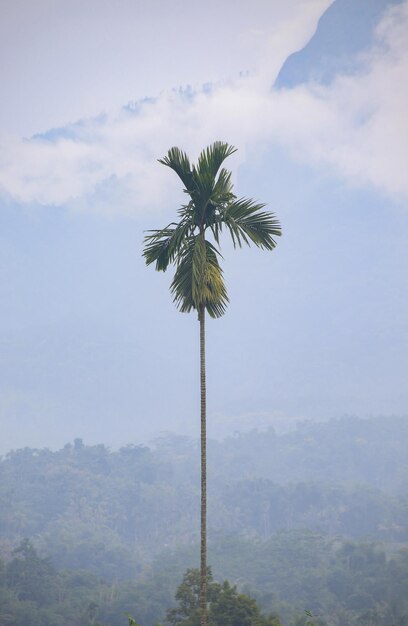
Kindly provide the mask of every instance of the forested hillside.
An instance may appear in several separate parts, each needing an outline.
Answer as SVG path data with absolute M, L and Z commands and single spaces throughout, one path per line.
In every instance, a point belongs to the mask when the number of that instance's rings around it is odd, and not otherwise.
M 291 433 L 253 432 L 209 444 L 209 492 L 210 560 L 216 580 L 227 579 L 259 600 L 262 609 L 280 614 L 284 624 L 294 623 L 305 609 L 312 609 L 328 624 L 360 624 L 384 626 L 408 624 L 408 547 L 408 420 L 395 418 L 359 419 L 349 418 L 332 422 L 301 424 Z M 144 626 L 163 620 L 167 609 L 172 605 L 175 590 L 187 568 L 197 566 L 198 552 L 199 474 L 197 442 L 169 435 L 156 441 L 151 448 L 133 444 L 112 452 L 103 445 L 87 446 L 79 439 L 58 451 L 25 449 L 10 452 L 0 462 L 0 525 L 1 567 L 0 624 L 17 624 L 124 624 L 123 611 L 130 610 Z M 15 617 L 25 611 L 32 616 L 32 622 Z M 27 580 L 34 582 L 27 592 Z

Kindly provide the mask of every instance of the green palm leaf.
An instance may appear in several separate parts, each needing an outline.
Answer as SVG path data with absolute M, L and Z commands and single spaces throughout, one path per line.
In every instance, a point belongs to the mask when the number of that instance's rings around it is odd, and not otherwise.
M 183 312 L 204 308 L 213 317 L 218 317 L 225 312 L 228 299 L 217 248 L 207 240 L 206 235 L 211 234 L 218 246 L 223 229 L 227 229 L 231 236 L 235 247 L 253 243 L 262 249 L 273 250 L 276 245 L 276 238 L 281 235 L 280 225 L 273 213 L 263 210 L 265 205 L 246 198 L 237 199 L 233 191 L 230 171 L 222 167 L 223 161 L 237 150 L 225 142 L 218 141 L 201 152 L 196 165 L 191 165 L 186 153 L 174 146 L 159 162 L 173 169 L 183 182 L 185 192 L 189 195 L 190 201 L 179 209 L 180 222 L 171 224 L 160 230 L 148 231 L 145 237 L 144 257 L 147 265 L 155 264 L 156 270 L 165 271 L 171 263 L 177 266 L 171 289 L 176 306 Z
M 169 264 L 173 262 L 187 237 L 191 229 L 191 225 L 187 219 L 177 224 L 172 224 L 161 230 L 157 230 L 149 231 L 149 234 L 145 238 L 145 248 L 143 253 L 147 266 L 156 261 L 156 271 L 165 271 Z
M 185 246 L 184 251 L 179 261 L 171 287 L 171 291 L 174 297 L 174 302 L 181 312 L 189 312 L 193 309 L 199 310 L 202 306 L 206 308 L 211 317 L 220 317 L 224 312 L 228 302 L 228 298 L 221 268 L 218 262 L 218 250 L 208 241 L 204 240 L 201 235 L 197 235 Z
M 186 191 L 191 191 L 193 187 L 192 172 L 189 160 L 185 152 L 176 147 L 173 147 L 169 150 L 167 155 L 158 161 L 174 170 L 183 182 Z
M 274 250 L 277 241 L 273 238 L 281 235 L 281 228 L 278 221 L 271 212 L 262 211 L 265 205 L 256 203 L 252 200 L 242 198 L 231 203 L 224 211 L 220 218 L 220 223 L 225 225 L 229 229 L 235 248 L 237 244 L 240 248 L 243 242 L 249 245 L 251 241 L 258 247 L 268 250 Z
M 237 151 L 236 148 L 225 142 L 217 141 L 205 149 L 200 153 L 197 164 L 196 173 L 198 178 L 208 175 L 214 180 L 216 178 L 218 171 L 224 160 Z
M 192 176 L 194 183 L 194 192 L 192 196 L 197 212 L 197 223 L 203 223 L 205 220 L 205 215 L 209 204 L 213 204 L 219 202 L 219 196 L 226 178 L 228 183 L 228 172 L 223 170 L 217 180 L 217 175 L 222 164 L 225 159 L 236 151 L 236 148 L 227 144 L 228 143 L 218 141 L 201 152 L 198 161 L 197 166 L 193 168 Z
M 222 205 L 230 203 L 236 197 L 232 192 L 231 172 L 223 168 L 220 171 L 220 172 L 213 191 L 212 200 L 218 204 Z

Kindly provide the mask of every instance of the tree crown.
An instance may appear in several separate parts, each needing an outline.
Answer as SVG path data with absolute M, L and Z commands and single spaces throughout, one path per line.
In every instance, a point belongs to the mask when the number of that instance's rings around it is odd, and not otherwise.
M 212 318 L 220 317 L 225 311 L 228 301 L 228 297 L 220 264 L 220 235 L 223 229 L 228 231 L 235 247 L 253 243 L 260 248 L 272 251 L 276 245 L 275 237 L 281 236 L 281 228 L 273 213 L 263 210 L 265 205 L 246 198 L 238 198 L 233 192 L 231 172 L 222 167 L 223 161 L 235 152 L 236 148 L 224 142 L 217 141 L 202 151 L 196 165 L 191 165 L 187 154 L 175 146 L 159 162 L 173 169 L 181 180 L 189 200 L 178 209 L 179 221 L 170 223 L 163 229 L 149 231 L 145 239 L 144 257 L 147 265 L 154 263 L 157 271 L 165 271 L 172 262 L 177 266 L 171 289 L 176 306 L 183 312 L 206 310 Z M 208 234 L 213 242 L 207 239 Z

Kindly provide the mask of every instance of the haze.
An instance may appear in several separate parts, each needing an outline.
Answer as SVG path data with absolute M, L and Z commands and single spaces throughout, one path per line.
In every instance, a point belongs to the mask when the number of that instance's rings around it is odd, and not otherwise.
M 175 176 L 156 162 L 173 144 L 182 147 L 195 159 L 200 149 L 219 138 L 239 147 L 231 161 L 237 193 L 264 201 L 280 218 L 284 236 L 272 254 L 223 246 L 226 277 L 231 303 L 225 317 L 208 325 L 209 434 L 214 437 L 274 425 L 286 429 L 301 419 L 323 420 L 344 416 L 407 415 L 407 181 L 407 2 L 373 1 L 360 23 L 348 1 L 234 2 L 188 2 L 6 2 L 1 6 L 0 229 L 1 328 L 0 385 L 1 452 L 24 446 L 56 448 L 79 436 L 88 444 L 102 442 L 111 446 L 148 441 L 164 431 L 198 435 L 198 326 L 195 316 L 177 313 L 168 291 L 171 273 L 160 275 L 144 266 L 141 256 L 143 230 L 163 226 L 173 219 L 183 197 Z

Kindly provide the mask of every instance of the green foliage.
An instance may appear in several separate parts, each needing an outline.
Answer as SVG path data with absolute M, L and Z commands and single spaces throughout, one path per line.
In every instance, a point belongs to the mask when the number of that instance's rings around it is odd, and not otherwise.
M 227 575 L 237 584 L 214 582 L 209 571 L 209 626 L 279 626 L 278 613 L 284 625 L 305 626 L 312 621 L 315 626 L 333 626 L 342 623 L 352 626 L 405 626 L 408 613 L 408 552 L 403 550 L 388 558 L 378 545 L 344 542 L 305 532 L 280 533 L 265 542 L 254 541 L 249 539 L 223 540 L 211 547 L 210 556 L 220 580 Z M 162 619 L 174 593 L 174 583 L 191 557 L 190 553 L 162 553 L 138 582 L 103 582 L 87 572 L 58 570 L 50 565 L 49 561 L 38 556 L 30 541 L 23 541 L 11 559 L 5 563 L 0 561 L 0 623 L 16 626 L 123 626 L 123 614 L 138 615 L 138 622 L 144 626 L 152 626 Z M 177 607 L 168 611 L 167 620 L 171 626 L 197 626 L 199 622 L 198 602 L 199 594 L 199 576 L 197 570 L 187 569 L 176 593 Z M 304 606 L 311 606 L 313 615 L 304 614 Z
M 403 626 L 407 616 L 408 578 L 408 510 L 407 487 L 402 468 L 408 465 L 408 428 L 405 420 L 391 418 L 370 420 L 347 419 L 325 424 L 304 424 L 282 436 L 271 431 L 237 436 L 220 443 L 210 442 L 211 471 L 209 555 L 217 580 L 229 579 L 238 592 L 254 598 L 263 611 L 279 614 L 283 624 L 306 624 L 305 606 L 327 625 L 368 626 Z M 13 452 L 0 461 L 0 616 L 0 624 L 70 626 L 93 624 L 124 626 L 124 611 L 136 616 L 141 626 L 152 626 L 162 620 L 185 570 L 196 565 L 199 500 L 194 442 L 184 437 L 166 437 L 156 442 L 155 449 L 132 445 L 113 452 L 102 446 L 87 446 L 79 440 L 58 451 L 24 449 Z M 321 457 L 326 469 L 322 475 Z
M 112 453 L 103 446 L 69 445 L 58 451 L 24 449 L 11 453 L 0 462 L 0 547 L 5 555 L 25 537 L 36 537 L 36 547 L 40 553 L 50 555 L 58 567 L 86 569 L 108 580 L 132 579 L 139 576 L 149 557 L 168 547 L 190 544 L 197 539 L 196 525 L 198 517 L 197 463 L 194 442 L 184 438 L 169 437 L 158 441 L 155 449 L 130 445 Z M 346 420 L 325 424 L 302 425 L 292 433 L 278 436 L 273 431 L 243 435 L 228 439 L 224 443 L 209 442 L 208 451 L 211 466 L 210 533 L 226 533 L 267 539 L 282 528 L 307 528 L 334 536 L 398 543 L 408 540 L 408 500 L 405 481 L 401 480 L 401 467 L 408 466 L 408 430 L 399 419 L 385 420 Z M 325 470 L 322 474 L 320 457 L 324 457 Z M 399 494 L 389 493 L 399 485 Z M 349 447 L 353 447 L 353 456 L 349 456 Z
M 267 617 L 261 614 L 259 607 L 254 599 L 243 593 L 239 593 L 236 587 L 225 581 L 221 584 L 213 581 L 210 568 L 207 575 L 208 622 L 209 626 L 280 626 L 280 620 L 274 615 Z M 175 597 L 178 602 L 178 606 L 167 611 L 166 621 L 172 626 L 200 626 L 200 609 L 199 605 L 200 591 L 200 571 L 195 569 L 188 569 L 184 575 L 182 581 L 177 590 Z
M 189 197 L 189 202 L 178 210 L 179 222 L 170 224 L 163 229 L 150 231 L 145 238 L 144 257 L 147 265 L 154 263 L 157 271 L 165 271 L 172 262 L 177 266 L 171 288 L 174 301 L 181 312 L 199 311 L 204 307 L 213 319 L 222 316 L 229 301 L 219 261 L 220 253 L 218 247 L 222 230 L 226 229 L 230 233 L 234 246 L 253 243 L 260 248 L 272 251 L 276 245 L 275 238 L 281 235 L 280 225 L 272 213 L 263 211 L 264 205 L 245 198 L 237 199 L 232 190 L 231 173 L 220 166 L 236 149 L 226 143 L 217 141 L 200 153 L 197 165 L 191 165 L 187 155 L 177 147 L 171 148 L 166 156 L 158 161 L 171 168 L 180 178 L 184 186 L 184 191 Z M 213 237 L 214 245 L 205 237 L 209 234 Z
M 97 625 L 95 620 L 98 610 L 98 604 L 91 598 L 97 587 L 102 588 L 99 583 L 88 575 L 68 575 L 57 571 L 47 558 L 40 558 L 30 541 L 25 538 L 13 552 L 13 558 L 4 565 L 4 573 L 0 587 L 0 623 L 15 626 L 69 626 L 80 626 Z
M 40 606 L 47 604 L 55 591 L 54 584 L 55 571 L 48 558 L 43 559 L 38 556 L 34 548 L 28 539 L 24 539 L 18 547 L 13 552 L 14 557 L 7 566 L 5 579 L 7 586 L 12 587 L 20 600 L 36 602 Z

